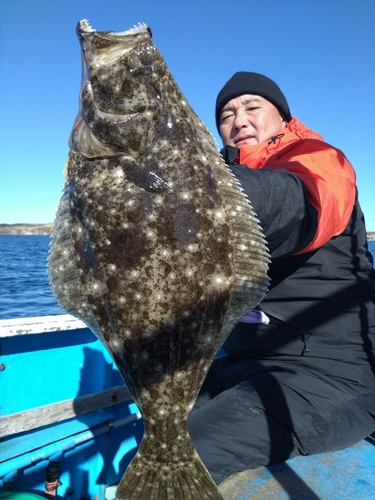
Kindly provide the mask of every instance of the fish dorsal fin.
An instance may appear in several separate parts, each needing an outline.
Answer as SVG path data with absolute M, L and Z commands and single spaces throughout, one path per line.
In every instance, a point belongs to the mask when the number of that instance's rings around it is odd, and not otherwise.
M 234 277 L 233 290 L 222 328 L 223 341 L 233 328 L 233 322 L 236 322 L 252 309 L 258 305 L 266 294 L 269 284 L 267 272 L 270 259 L 262 229 L 250 202 L 242 189 L 238 181 L 229 170 L 232 179 L 228 181 L 227 174 L 224 179 L 220 179 L 221 175 L 219 173 L 219 182 L 222 194 L 226 201 L 226 208 L 231 222 L 232 236 L 235 254 L 234 263 Z
M 75 258 L 73 242 L 71 231 L 70 216 L 69 191 L 68 185 L 65 185 L 63 195 L 60 200 L 57 210 L 51 236 L 50 250 L 47 263 L 50 283 L 53 292 L 60 306 L 70 314 L 80 319 L 103 341 L 103 336 L 93 314 L 85 293 L 80 277 Z

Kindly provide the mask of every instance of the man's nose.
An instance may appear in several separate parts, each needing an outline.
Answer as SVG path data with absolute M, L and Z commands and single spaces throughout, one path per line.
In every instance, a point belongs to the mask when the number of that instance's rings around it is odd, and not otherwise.
M 234 123 L 233 121 L 234 126 L 236 129 L 240 129 L 246 126 L 248 126 L 249 122 L 248 121 L 248 117 L 244 110 L 240 109 L 238 109 L 235 114 Z

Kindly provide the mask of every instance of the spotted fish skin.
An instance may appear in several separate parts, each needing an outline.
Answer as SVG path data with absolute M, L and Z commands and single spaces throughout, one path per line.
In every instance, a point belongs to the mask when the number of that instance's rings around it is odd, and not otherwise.
M 56 216 L 48 260 L 49 277 L 52 289 L 62 307 L 85 322 L 109 350 L 144 418 L 145 432 L 139 450 L 120 481 L 116 496 L 118 500 L 221 499 L 221 495 L 197 454 L 187 431 L 186 420 L 213 359 L 234 325 L 264 298 L 268 285 L 267 271 L 269 259 L 265 241 L 256 217 L 238 182 L 223 162 L 213 138 L 183 96 L 160 53 L 152 42 L 150 29 L 144 24 L 121 33 L 94 31 L 84 19 L 76 27 L 83 54 L 83 74 L 80 95 L 80 109 L 70 137 L 70 149 L 65 170 L 66 181 Z

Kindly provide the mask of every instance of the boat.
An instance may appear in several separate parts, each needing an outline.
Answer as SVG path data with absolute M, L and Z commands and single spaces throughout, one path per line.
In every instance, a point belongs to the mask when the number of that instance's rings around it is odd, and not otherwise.
M 143 435 L 142 418 L 108 352 L 84 323 L 70 315 L 25 318 L 0 320 L 0 500 L 20 499 L 32 494 L 47 498 L 67 498 L 73 500 L 114 500 L 116 487 L 126 467 L 135 454 Z M 339 451 L 306 457 L 297 457 L 284 463 L 243 472 L 230 477 L 218 487 L 225 500 L 269 499 L 342 500 L 375 498 L 375 434 L 352 447 Z

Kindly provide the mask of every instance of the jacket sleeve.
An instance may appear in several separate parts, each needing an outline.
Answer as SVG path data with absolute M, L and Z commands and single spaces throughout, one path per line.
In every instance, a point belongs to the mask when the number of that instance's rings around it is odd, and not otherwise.
M 312 239 L 299 253 L 304 253 L 318 249 L 332 238 L 341 234 L 345 229 L 350 219 L 354 207 L 356 195 L 356 182 L 354 169 L 341 151 L 320 140 L 310 139 L 305 139 L 288 146 L 269 159 L 264 165 L 263 169 L 271 170 L 273 174 L 284 168 L 303 182 L 308 196 L 309 203 L 317 210 L 318 220 L 316 232 Z
M 313 239 L 317 231 L 318 211 L 310 204 L 304 182 L 295 175 L 284 169 L 273 171 L 265 169 L 253 170 L 244 165 L 228 165 L 237 179 L 239 180 L 257 215 L 265 235 L 273 261 L 279 257 L 294 254 L 304 249 Z

